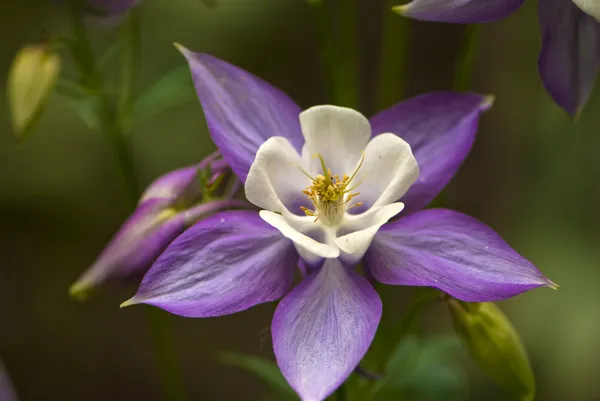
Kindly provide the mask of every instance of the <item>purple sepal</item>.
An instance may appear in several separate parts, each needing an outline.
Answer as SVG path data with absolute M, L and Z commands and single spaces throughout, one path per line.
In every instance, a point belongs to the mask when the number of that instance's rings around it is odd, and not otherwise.
M 304 142 L 298 118 L 301 110 L 285 93 L 259 78 L 233 65 L 206 54 L 192 52 L 178 45 L 178 47 L 188 62 L 197 93 L 202 106 L 207 124 L 213 140 L 236 175 L 244 182 L 259 147 L 271 136 L 282 136 L 288 139 L 299 153 Z
M 471 93 L 447 92 L 438 92 L 418 96 L 398 104 L 375 115 L 371 120 L 373 135 L 389 132 L 396 134 L 409 143 L 419 166 L 420 176 L 401 199 L 405 206 L 404 214 L 420 210 L 433 200 L 451 180 L 468 155 L 475 139 L 480 115 L 491 107 L 494 98 Z
M 415 213 L 383 226 L 377 234 L 366 256 L 367 265 L 371 274 L 379 281 L 386 284 L 424 286 L 435 287 L 456 298 L 469 302 L 485 302 L 502 300 L 540 286 L 557 287 L 551 281 L 544 277 L 536 267 L 516 252 L 497 234 L 490 228 L 473 218 L 454 211 L 443 209 L 431 209 Z
M 394 10 L 402 15 L 420 20 L 431 21 L 457 23 L 480 23 L 489 22 L 501 19 L 507 16 L 518 9 L 523 4 L 524 0 L 415 0 L 405 5 L 394 7 Z
M 542 48 L 538 62 L 539 72 L 545 87 L 555 102 L 573 116 L 577 115 L 588 100 L 600 68 L 600 23 L 577 7 L 572 0 L 538 0 L 540 26 L 542 35 Z
M 321 268 L 312 272 L 279 303 L 272 322 L 272 333 L 274 350 L 281 372 L 303 401 L 321 401 L 333 392 L 348 376 L 356 367 L 366 352 L 372 341 L 381 317 L 382 307 L 380 297 L 366 279 L 343 265 L 336 259 L 327 259 Z
M 175 314 L 188 317 L 206 317 L 230 314 L 244 310 L 258 304 L 278 299 L 288 291 L 292 283 L 298 257 L 292 243 L 260 218 L 256 212 L 229 211 L 216 214 L 197 223 L 182 234 L 164 251 L 145 276 L 136 295 L 123 306 L 139 303 L 154 305 Z

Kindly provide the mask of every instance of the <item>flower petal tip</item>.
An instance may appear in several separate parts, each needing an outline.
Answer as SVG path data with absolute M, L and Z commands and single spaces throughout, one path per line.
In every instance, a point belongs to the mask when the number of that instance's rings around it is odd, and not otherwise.
M 546 279 L 546 286 L 554 290 L 556 290 L 560 289 L 560 286 L 552 281 L 548 279 Z
M 190 50 L 189 50 L 184 46 L 177 42 L 174 42 L 173 44 L 176 49 L 183 55 L 184 55 L 186 58 L 189 52 L 190 54 Z
M 80 301 L 85 301 L 90 295 L 93 289 L 87 284 L 79 280 L 69 287 L 69 293 L 71 297 L 75 300 Z
M 483 110 L 489 110 L 493 105 L 495 101 L 495 95 L 491 94 L 489 94 L 485 96 L 481 104 Z
M 119 308 L 124 308 L 130 306 L 140 303 L 140 302 L 135 296 L 120 304 Z
M 413 2 L 402 5 L 400 5 L 392 7 L 392 11 L 398 14 L 398 15 L 405 16 L 407 11 L 411 8 L 412 4 L 412 3 Z

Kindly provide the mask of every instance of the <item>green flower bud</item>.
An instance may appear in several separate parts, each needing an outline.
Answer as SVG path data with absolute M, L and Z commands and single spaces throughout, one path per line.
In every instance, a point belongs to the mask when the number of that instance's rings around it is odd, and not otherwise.
M 471 356 L 481 369 L 485 372 L 507 391 L 522 401 L 532 401 L 535 393 L 535 381 L 526 351 L 515 329 L 500 309 L 494 303 L 467 303 L 451 298 L 448 302 L 456 331 L 468 350 Z
M 60 56 L 45 45 L 31 45 L 25 47 L 18 52 L 10 69 L 7 86 L 8 90 L 8 99 L 15 133 L 19 138 L 23 138 L 33 126 L 45 104 L 47 97 L 52 90 L 60 71 Z

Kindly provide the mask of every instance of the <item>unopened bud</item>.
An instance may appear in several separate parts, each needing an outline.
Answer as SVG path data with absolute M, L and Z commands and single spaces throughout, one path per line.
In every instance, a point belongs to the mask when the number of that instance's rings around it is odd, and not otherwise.
M 449 299 L 448 302 L 456 331 L 468 350 L 471 356 L 481 369 L 485 372 L 507 391 L 522 401 L 533 401 L 535 390 L 535 381 L 526 352 L 517 332 L 502 311 L 494 303 L 467 303 L 454 299 Z
M 61 62 L 59 55 L 44 45 L 32 45 L 23 48 L 17 53 L 10 70 L 8 80 L 8 98 L 15 134 L 22 139 L 30 130 L 39 116 L 51 91 L 59 75 Z

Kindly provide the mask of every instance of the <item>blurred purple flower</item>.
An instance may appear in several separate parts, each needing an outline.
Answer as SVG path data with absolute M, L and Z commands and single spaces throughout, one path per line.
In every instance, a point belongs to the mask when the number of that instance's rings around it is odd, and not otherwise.
M 555 102 L 572 115 L 578 114 L 586 103 L 590 95 L 600 68 L 600 22 L 592 16 L 600 17 L 600 7 L 596 0 L 538 0 L 539 17 L 542 36 L 542 47 L 538 62 L 539 73 L 548 92 Z M 407 4 L 393 8 L 403 15 L 420 20 L 457 23 L 480 23 L 493 21 L 506 17 L 521 6 L 524 0 L 414 0 Z M 576 2 L 583 8 L 577 7 Z
M 491 98 L 468 93 L 433 93 L 413 98 L 376 115 L 370 121 L 354 110 L 332 106 L 317 106 L 303 112 L 287 95 L 253 75 L 216 58 L 182 49 L 189 63 L 210 132 L 222 155 L 245 185 L 247 199 L 263 209 L 260 213 L 225 211 L 197 223 L 171 243 L 145 276 L 136 295 L 122 305 L 146 303 L 186 317 L 206 317 L 230 314 L 282 297 L 272 321 L 273 348 L 283 375 L 304 401 L 322 401 L 344 381 L 363 357 L 374 337 L 381 315 L 381 300 L 371 284 L 353 268 L 364 257 L 369 275 L 383 283 L 435 287 L 464 301 L 496 301 L 539 286 L 552 286 L 551 282 L 485 225 L 460 213 L 443 209 L 421 210 L 443 189 L 461 165 L 473 144 L 480 114 L 491 106 Z M 296 266 L 300 265 L 305 279 L 290 292 Z M 408 216 L 386 223 L 405 206 Z
M 198 205 L 202 190 L 198 172 L 211 165 L 216 174 L 227 166 L 224 161 L 218 159 L 219 155 L 216 153 L 209 156 L 197 165 L 172 171 L 155 180 L 144 192 L 135 211 L 123 225 L 90 268 L 71 286 L 70 291 L 73 296 L 83 298 L 92 290 L 108 281 L 122 281 L 132 278 L 141 278 L 171 241 L 203 215 L 237 205 L 237 201 L 219 201 Z

